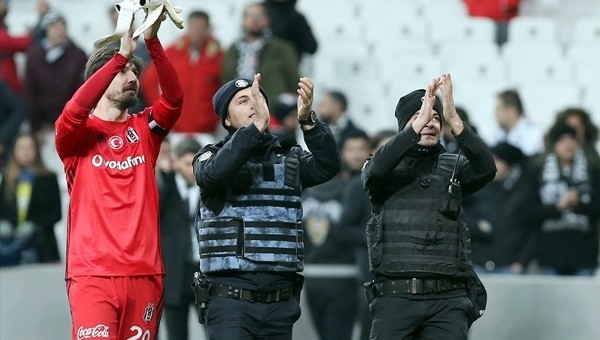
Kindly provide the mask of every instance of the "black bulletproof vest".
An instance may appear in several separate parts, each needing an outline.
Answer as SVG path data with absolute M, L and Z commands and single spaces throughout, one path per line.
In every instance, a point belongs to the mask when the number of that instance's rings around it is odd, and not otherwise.
M 394 277 L 441 275 L 453 276 L 460 272 L 468 270 L 471 266 L 468 256 L 470 249 L 470 238 L 466 225 L 462 219 L 462 210 L 454 220 L 440 212 L 446 201 L 446 194 L 457 155 L 444 154 L 439 156 L 434 171 L 429 175 L 417 177 L 407 184 L 401 187 L 385 201 L 375 207 L 374 212 L 367 226 L 367 237 L 371 271 L 377 274 Z M 402 171 L 406 166 L 403 161 L 397 171 Z

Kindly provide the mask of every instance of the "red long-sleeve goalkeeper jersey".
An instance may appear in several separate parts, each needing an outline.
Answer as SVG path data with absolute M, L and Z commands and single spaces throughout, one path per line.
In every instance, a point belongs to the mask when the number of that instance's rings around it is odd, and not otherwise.
M 127 65 L 128 60 L 118 53 L 85 82 L 66 105 L 56 123 L 56 135 L 55 140 L 57 151 L 64 164 L 69 193 L 71 197 L 68 218 L 66 277 L 83 276 L 127 276 L 164 274 L 159 243 L 158 210 L 158 198 L 154 167 L 164 135 L 151 128 L 157 125 L 167 130 L 173 126 L 180 114 L 182 101 L 182 92 L 176 75 L 157 38 L 146 41 L 150 53 L 159 73 L 162 95 L 153 105 L 139 113 L 128 115 L 126 121 L 114 122 L 101 120 L 91 112 L 110 84 L 115 75 Z

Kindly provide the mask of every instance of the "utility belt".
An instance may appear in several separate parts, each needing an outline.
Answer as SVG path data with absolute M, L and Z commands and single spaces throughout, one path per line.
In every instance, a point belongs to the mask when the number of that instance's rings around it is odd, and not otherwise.
M 217 297 L 225 297 L 252 302 L 271 303 L 289 300 L 290 298 L 294 298 L 300 302 L 300 294 L 303 284 L 304 276 L 297 274 L 293 284 L 289 287 L 268 291 L 254 290 L 227 285 L 209 282 L 205 276 L 195 271 L 192 285 L 195 295 L 195 301 L 198 311 L 199 323 L 205 324 L 205 314 L 210 298 Z
M 209 297 L 225 297 L 247 301 L 252 302 L 270 303 L 288 300 L 294 296 L 294 292 L 292 287 L 269 291 L 251 290 L 227 285 L 217 284 L 213 284 L 209 291 Z
M 379 282 L 371 281 L 364 284 L 366 298 L 369 304 L 377 297 L 388 296 L 405 296 L 408 294 L 425 294 L 438 293 L 460 289 L 466 289 L 467 285 L 464 279 L 446 279 L 448 278 L 436 279 L 406 278 L 401 278 Z

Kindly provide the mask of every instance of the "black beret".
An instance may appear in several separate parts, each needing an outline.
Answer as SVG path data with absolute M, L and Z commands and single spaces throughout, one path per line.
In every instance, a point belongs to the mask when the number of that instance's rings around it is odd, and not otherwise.
M 213 97 L 213 106 L 216 114 L 220 117 L 223 127 L 228 128 L 225 124 L 225 120 L 228 114 L 228 108 L 229 104 L 237 92 L 252 86 L 252 81 L 245 79 L 241 78 L 237 78 L 230 81 L 226 83 L 217 91 Z M 263 95 L 268 105 L 267 94 L 261 86 L 260 91 Z

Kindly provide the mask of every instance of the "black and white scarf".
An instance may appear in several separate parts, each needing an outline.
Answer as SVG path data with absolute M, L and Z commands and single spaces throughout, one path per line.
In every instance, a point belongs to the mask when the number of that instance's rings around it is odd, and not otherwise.
M 579 149 L 576 153 L 571 167 L 561 167 L 555 153 L 550 153 L 545 158 L 541 175 L 541 184 L 539 192 L 541 200 L 544 205 L 555 205 L 566 192 L 571 189 L 576 189 L 581 203 L 589 203 L 591 199 L 591 186 L 589 181 L 588 168 L 588 162 L 583 150 Z M 542 229 L 547 232 L 562 230 L 578 230 L 584 232 L 588 231 L 590 227 L 589 217 L 585 215 L 575 213 L 571 211 L 563 211 L 559 219 L 548 219 L 543 222 Z
M 259 52 L 264 46 L 266 42 L 266 38 L 263 36 L 262 38 L 255 41 L 249 43 L 242 39 L 238 41 L 237 46 L 239 53 L 239 58 L 237 67 L 237 71 L 238 77 L 246 79 L 252 80 L 257 72 L 259 64 Z

